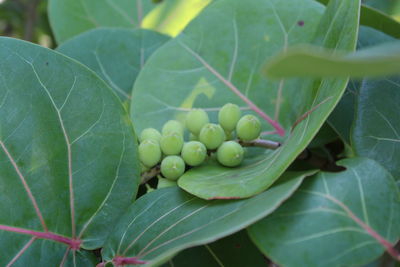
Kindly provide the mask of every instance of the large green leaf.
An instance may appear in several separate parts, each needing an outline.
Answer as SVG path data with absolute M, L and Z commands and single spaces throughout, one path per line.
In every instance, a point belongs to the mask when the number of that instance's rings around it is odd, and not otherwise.
M 276 263 L 282 266 L 358 266 L 369 262 L 378 257 L 387 249 L 393 249 L 393 244 L 400 238 L 400 194 L 392 176 L 380 165 L 373 160 L 358 158 L 342 160 L 338 163 L 346 167 L 346 171 L 338 173 L 321 173 L 305 181 L 298 191 L 274 213 L 253 225 L 249 229 L 250 237 L 263 252 Z
M 360 88 L 356 112 L 356 117 L 351 137 L 355 152 L 358 155 L 375 159 L 388 169 L 396 179 L 400 181 L 400 118 L 398 115 L 400 111 L 399 102 L 400 104 L 400 76 L 378 80 L 365 80 Z
M 237 266 L 266 267 L 266 260 L 263 255 L 252 242 L 245 231 L 240 232 L 219 240 L 215 242 L 201 246 L 188 249 L 180 253 L 162 267 L 184 267 L 188 266 L 195 267 L 206 267 Z
M 294 0 L 289 6 L 285 1 L 269 0 L 230 0 L 217 2 L 208 8 L 186 28 L 183 34 L 168 42 L 151 57 L 138 77 L 134 87 L 131 109 L 131 116 L 138 131 L 148 127 L 161 127 L 164 122 L 172 118 L 183 119 L 187 111 L 194 107 L 201 107 L 208 111 L 212 121 L 216 121 L 217 111 L 227 102 L 235 103 L 242 107 L 244 113 L 256 113 L 265 119 L 263 126 L 265 131 L 275 130 L 266 122 L 269 121 L 281 135 L 285 131 L 278 127 L 279 122 L 286 130 L 286 134 L 282 139 L 270 134 L 270 137 L 283 141 L 283 146 L 274 152 L 268 151 L 258 157 L 247 157 L 248 161 L 239 168 L 225 168 L 217 165 L 194 168 L 187 172 L 178 182 L 183 189 L 202 198 L 239 198 L 248 197 L 261 192 L 270 186 L 305 148 L 312 139 L 342 95 L 347 79 L 327 79 L 322 81 L 300 80 L 282 80 L 277 82 L 266 79 L 260 74 L 260 68 L 266 59 L 294 44 L 312 41 L 315 32 L 316 44 L 329 48 L 351 52 L 354 48 L 357 33 L 359 1 L 332 1 L 319 25 L 323 9 L 321 5 L 310 0 Z M 307 116 L 302 117 L 306 112 L 318 109 Z M 292 132 L 291 129 L 294 124 L 298 124 Z
M 113 88 L 123 101 L 129 101 L 134 81 L 150 55 L 169 39 L 168 37 L 158 33 L 146 30 L 139 29 L 137 30 L 100 28 L 82 34 L 67 41 L 57 48 L 58 51 L 81 62 L 94 71 Z
M 136 153 L 136 139 L 127 115 L 119 100 L 107 85 L 92 72 L 74 61 L 57 53 L 39 46 L 9 38 L 0 38 L 0 198 L 2 205 L 0 205 L 0 266 L 6 266 L 15 256 L 19 256 L 14 266 L 59 266 L 65 254 L 65 260 L 71 263 L 78 258 L 81 253 L 70 248 L 94 249 L 102 245 L 113 224 L 134 198 L 139 182 L 139 166 Z
M 268 76 L 276 78 L 297 77 L 370 77 L 391 75 L 400 73 L 400 40 L 395 42 L 387 43 L 365 49 L 359 50 L 353 53 L 345 55 L 341 53 L 338 54 L 333 51 L 320 49 L 319 47 L 307 46 L 293 48 L 273 58 L 265 68 L 264 71 Z
M 108 262 L 114 261 L 127 262 L 145 261 L 144 266 L 156 266 L 166 261 L 178 252 L 187 248 L 212 242 L 246 227 L 256 221 L 271 213 L 298 188 L 305 175 L 310 175 L 310 172 L 298 173 L 286 173 L 279 183 L 275 185 L 265 192 L 249 199 L 243 200 L 220 200 L 206 201 L 193 196 L 176 187 L 160 189 L 145 195 L 134 203 L 116 226 L 105 245 L 102 254 L 104 260 Z

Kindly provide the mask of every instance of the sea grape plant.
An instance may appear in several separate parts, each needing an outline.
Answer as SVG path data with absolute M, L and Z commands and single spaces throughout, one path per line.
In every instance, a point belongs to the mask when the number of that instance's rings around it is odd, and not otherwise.
M 399 263 L 400 213 L 400 107 L 400 24 L 391 17 L 362 4 L 360 0 L 107 0 L 101 1 L 49 0 L 49 18 L 58 47 L 54 50 L 13 38 L 0 37 L 0 266 L 266 266 L 376 266 Z

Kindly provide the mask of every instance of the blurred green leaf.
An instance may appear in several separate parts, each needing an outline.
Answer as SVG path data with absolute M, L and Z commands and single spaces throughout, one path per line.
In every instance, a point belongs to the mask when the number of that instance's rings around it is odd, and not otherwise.
M 335 53 L 334 51 L 324 50 L 318 47 L 307 46 L 292 48 L 282 54 L 277 56 L 271 60 L 265 68 L 264 73 L 270 77 L 276 78 L 297 77 L 370 77 L 390 75 L 400 73 L 400 41 L 393 41 L 395 42 L 381 44 L 377 46 L 359 50 L 351 54 Z
M 153 31 L 139 29 L 135 30 L 111 28 L 100 28 L 86 32 L 67 41 L 57 48 L 58 51 L 81 62 L 94 71 L 115 91 L 122 101 L 129 101 L 134 82 L 137 76 L 147 60 L 155 51 L 169 39 L 168 37 Z

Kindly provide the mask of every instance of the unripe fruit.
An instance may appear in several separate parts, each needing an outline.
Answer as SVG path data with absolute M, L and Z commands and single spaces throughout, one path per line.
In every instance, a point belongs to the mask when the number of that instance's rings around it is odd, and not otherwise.
M 184 131 L 184 127 L 183 126 L 179 121 L 173 120 L 168 120 L 164 125 L 162 129 L 162 135 L 165 135 L 171 133 L 179 133 L 183 136 Z
M 219 163 L 225 166 L 229 167 L 233 167 L 237 166 L 241 163 L 243 159 L 244 151 L 243 147 L 239 144 L 233 141 L 229 141 L 225 142 L 218 148 L 217 153 L 217 159 Z
M 166 156 L 168 157 L 164 158 L 161 164 L 161 172 L 164 177 L 168 179 L 175 180 L 177 180 L 184 173 L 185 169 L 185 164 L 182 158 L 178 156 Z
M 153 128 L 147 128 L 143 130 L 140 135 L 140 142 L 143 142 L 145 140 L 154 140 L 158 142 L 160 141 L 161 137 L 161 136 L 160 132 Z
M 255 139 L 258 138 L 261 132 L 261 124 L 258 118 L 252 115 L 246 115 L 241 118 L 237 124 L 236 129 L 237 134 L 238 138 L 239 138 L 244 141 L 250 141 Z
M 211 123 L 207 123 L 209 124 L 204 125 L 200 132 L 199 139 L 207 148 L 208 149 L 215 149 L 217 148 L 224 142 L 225 138 L 225 133 L 221 126 L 216 124 Z
M 164 154 L 169 155 L 177 155 L 181 152 L 184 142 L 182 135 L 179 133 L 173 132 L 162 136 L 160 142 L 161 149 Z
M 209 119 L 208 115 L 204 110 L 200 109 L 193 109 L 187 114 L 186 119 L 186 126 L 190 132 L 194 134 L 194 135 L 198 135 L 205 124 L 209 123 Z
M 196 141 L 190 141 L 192 142 L 185 143 L 183 147 L 181 155 L 186 164 L 187 164 L 191 166 L 197 166 L 203 163 L 207 155 L 207 150 L 204 144 L 200 142 Z
M 218 119 L 219 123 L 224 130 L 228 132 L 230 132 L 234 130 L 240 118 L 241 114 L 241 112 L 240 108 L 236 105 L 231 103 L 228 103 L 223 106 L 220 110 L 218 115 Z
M 162 157 L 160 146 L 158 142 L 153 140 L 144 140 L 141 144 L 140 142 L 139 149 L 138 147 L 140 161 L 146 166 L 148 167 L 152 167 L 158 163 L 161 159 L 161 155 Z
M 165 188 L 168 187 L 177 186 L 177 182 L 175 181 L 169 180 L 164 178 L 160 178 L 159 176 L 158 180 L 157 189 Z

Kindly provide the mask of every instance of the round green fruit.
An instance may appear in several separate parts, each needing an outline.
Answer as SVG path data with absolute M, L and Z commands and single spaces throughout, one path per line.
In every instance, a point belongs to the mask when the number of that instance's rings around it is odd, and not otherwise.
M 197 135 L 199 134 L 202 128 L 205 124 L 209 123 L 209 119 L 208 115 L 204 110 L 200 109 L 193 109 L 187 114 L 186 119 L 186 127 L 192 134 Z
M 217 153 L 217 159 L 219 163 L 225 166 L 229 167 L 233 167 L 237 166 L 242 162 L 244 154 L 244 150 L 242 146 L 236 142 L 232 141 L 229 141 L 225 142 L 218 148 Z
M 162 160 L 161 165 L 161 172 L 164 177 L 171 180 L 177 180 L 184 173 L 185 169 L 185 164 L 182 158 L 178 156 L 167 156 Z
M 216 124 L 211 123 L 207 123 L 209 124 L 204 125 L 200 132 L 199 137 L 200 142 L 201 142 L 205 145 L 207 149 L 215 149 L 219 147 L 225 140 L 225 133 L 221 126 Z
M 190 141 L 192 142 L 185 143 L 183 147 L 181 155 L 186 164 L 192 166 L 197 166 L 203 163 L 207 155 L 207 150 L 204 144 L 200 142 L 196 141 Z
M 184 129 L 183 124 L 176 120 L 168 120 L 164 125 L 162 129 L 162 135 L 165 135 L 171 133 L 180 133 L 183 137 Z
M 161 137 L 161 135 L 159 131 L 153 128 L 147 128 L 143 130 L 140 135 L 140 142 L 143 142 L 145 140 L 154 140 L 158 142 L 160 141 Z
M 250 141 L 258 138 L 261 132 L 261 124 L 258 118 L 252 115 L 246 115 L 241 118 L 237 124 L 236 129 L 237 134 L 238 138 L 239 138 L 244 141 Z
M 160 146 L 158 142 L 153 140 L 144 140 L 141 144 L 140 142 L 139 149 L 138 147 L 140 161 L 146 166 L 148 167 L 152 167 L 156 165 L 161 159 L 162 154 L 161 151 Z
M 184 142 L 182 135 L 179 133 L 173 132 L 162 136 L 160 142 L 161 149 L 164 154 L 169 155 L 177 155 L 181 152 Z
M 230 103 L 223 105 L 218 114 L 218 119 L 219 123 L 223 129 L 227 132 L 232 132 L 235 128 L 239 120 L 241 115 L 241 111 L 239 107 L 237 105 Z

